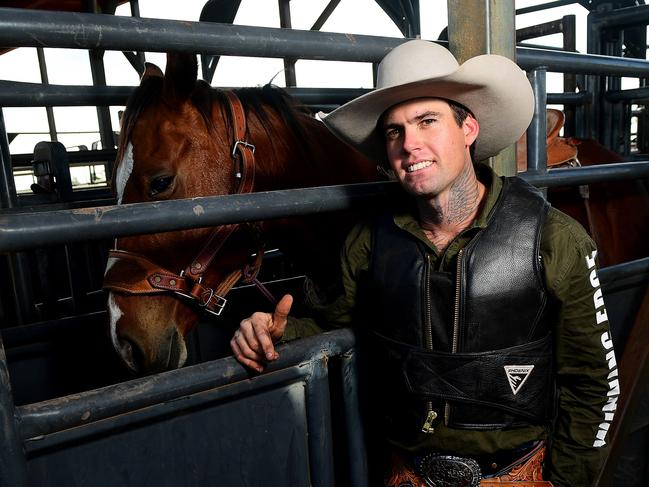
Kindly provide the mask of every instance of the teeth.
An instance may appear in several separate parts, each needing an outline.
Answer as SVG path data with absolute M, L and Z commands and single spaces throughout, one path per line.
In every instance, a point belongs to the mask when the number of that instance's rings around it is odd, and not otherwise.
M 430 166 L 434 163 L 431 161 L 423 161 L 409 166 L 406 169 L 408 173 L 410 173 Z

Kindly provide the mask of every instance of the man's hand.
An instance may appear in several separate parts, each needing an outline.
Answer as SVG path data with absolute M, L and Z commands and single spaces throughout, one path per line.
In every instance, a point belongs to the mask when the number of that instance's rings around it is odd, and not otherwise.
M 273 314 L 257 312 L 241 322 L 239 329 L 235 332 L 230 344 L 235 357 L 242 364 L 257 371 L 262 372 L 265 364 L 270 361 L 276 360 L 279 356 L 275 350 L 274 343 L 282 337 L 287 323 L 287 318 L 293 302 L 293 296 L 286 294 L 278 303 Z

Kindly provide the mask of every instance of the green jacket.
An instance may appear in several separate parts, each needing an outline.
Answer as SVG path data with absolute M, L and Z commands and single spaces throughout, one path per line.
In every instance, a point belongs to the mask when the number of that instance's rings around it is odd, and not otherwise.
M 421 434 L 415 443 L 397 446 L 409 450 L 430 449 L 464 455 L 488 454 L 500 450 L 508 450 L 535 439 L 550 438 L 550 480 L 558 486 L 590 486 L 595 479 L 606 455 L 607 445 L 606 433 L 612 420 L 619 391 L 616 366 L 606 313 L 595 268 L 596 247 L 579 223 L 552 207 L 542 230 L 540 251 L 547 290 L 560 304 L 559 320 L 555 329 L 556 382 L 558 390 L 558 412 L 553 427 L 531 426 L 513 429 L 480 431 L 453 429 L 438 423 L 433 434 Z M 366 278 L 372 246 L 370 223 L 360 223 L 350 233 L 341 254 L 341 273 L 344 293 L 330 305 L 317 311 L 315 319 L 290 319 L 283 339 L 288 340 L 320 332 L 322 328 L 371 326 L 371 322 L 352 322 L 352 317 L 363 313 L 355 313 L 356 294 L 359 282 Z M 454 269 L 457 252 L 471 240 L 471 228 L 483 228 L 502 188 L 502 180 L 486 166 L 478 166 L 478 176 L 488 189 L 485 204 L 471 227 L 460 234 L 442 254 L 428 240 L 413 215 L 403 213 L 393 214 L 396 225 L 420 239 L 428 247 L 433 265 L 440 270 Z

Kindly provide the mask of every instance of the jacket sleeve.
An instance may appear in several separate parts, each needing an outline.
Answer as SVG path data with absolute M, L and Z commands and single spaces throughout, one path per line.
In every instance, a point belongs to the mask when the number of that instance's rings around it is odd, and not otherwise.
M 370 250 L 371 230 L 368 224 L 362 223 L 355 226 L 348 235 L 341 251 L 340 262 L 341 266 L 340 273 L 342 293 L 328 305 L 314 308 L 310 316 L 297 318 L 290 316 L 282 340 L 287 341 L 312 335 L 328 330 L 351 326 L 355 308 L 359 282 L 368 268 Z
M 547 251 L 544 256 L 547 282 L 550 293 L 558 301 L 559 311 L 555 340 L 556 362 L 556 382 L 558 394 L 557 414 L 550 443 L 550 480 L 557 486 L 591 486 L 597 477 L 607 453 L 608 431 L 613 419 L 619 393 L 619 387 L 616 362 L 604 300 L 597 272 L 595 245 L 580 226 L 566 217 L 561 220 L 552 233 Z

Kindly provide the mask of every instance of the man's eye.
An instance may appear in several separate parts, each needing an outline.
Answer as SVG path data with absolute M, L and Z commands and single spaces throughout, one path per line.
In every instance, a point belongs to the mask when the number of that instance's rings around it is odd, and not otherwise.
M 386 133 L 385 135 L 388 140 L 392 140 L 397 139 L 400 133 L 398 129 L 389 129 Z
M 150 184 L 149 195 L 151 197 L 155 196 L 167 190 L 170 186 L 174 178 L 173 176 L 161 176 L 163 177 L 158 177 L 152 180 Z
M 426 125 L 430 125 L 437 121 L 433 118 L 426 118 L 422 120 L 422 124 Z

